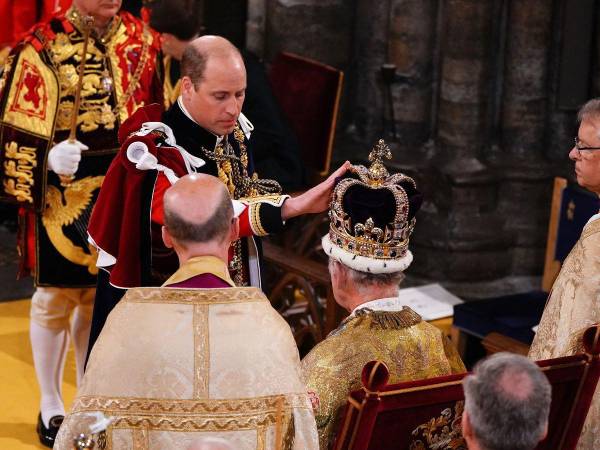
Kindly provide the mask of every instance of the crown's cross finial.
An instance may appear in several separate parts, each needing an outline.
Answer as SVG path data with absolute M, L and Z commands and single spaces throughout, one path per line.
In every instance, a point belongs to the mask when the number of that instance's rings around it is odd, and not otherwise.
M 390 175 L 389 174 L 383 163 L 384 158 L 389 160 L 393 157 L 390 149 L 383 139 L 380 139 L 371 151 L 369 155 L 369 160 L 372 163 L 369 169 L 369 172 L 374 182 L 381 182 Z

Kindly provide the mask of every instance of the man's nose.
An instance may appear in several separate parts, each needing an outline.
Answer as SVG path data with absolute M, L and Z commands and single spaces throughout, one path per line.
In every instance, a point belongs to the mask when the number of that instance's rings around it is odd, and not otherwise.
M 227 103 L 226 112 L 231 115 L 237 118 L 239 115 L 241 111 L 241 105 L 235 97 L 233 97 Z
M 570 159 L 574 161 L 578 159 L 580 155 L 579 150 L 574 146 L 573 146 L 568 155 Z

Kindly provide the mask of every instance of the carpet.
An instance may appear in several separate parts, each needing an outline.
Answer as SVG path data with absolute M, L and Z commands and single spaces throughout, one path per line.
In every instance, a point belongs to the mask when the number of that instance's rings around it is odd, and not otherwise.
M 29 299 L 0 303 L 0 368 L 0 395 L 2 408 L 0 410 L 0 449 L 7 450 L 17 450 L 46 449 L 38 441 L 35 429 L 39 405 L 39 393 L 33 365 L 29 336 Z M 68 353 L 63 388 L 63 392 L 67 408 L 70 406 L 75 395 L 75 365 L 72 347 Z

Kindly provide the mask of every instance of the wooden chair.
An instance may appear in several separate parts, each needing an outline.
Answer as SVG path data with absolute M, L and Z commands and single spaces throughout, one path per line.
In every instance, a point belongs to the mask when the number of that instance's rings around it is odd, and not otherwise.
M 307 351 L 338 324 L 340 312 L 333 299 L 325 257 L 320 253 L 320 241 L 327 228 L 328 221 L 325 214 L 296 219 L 277 240 L 271 239 L 264 246 L 264 258 L 270 271 L 279 281 L 270 287 L 268 295 L 274 305 L 291 325 L 299 347 Z M 327 65 L 298 55 L 283 52 L 273 60 L 269 76 L 273 92 L 300 144 L 302 158 L 310 185 L 316 184 L 329 174 L 343 81 L 343 72 Z
M 468 373 L 389 385 L 389 372 L 382 362 L 372 361 L 365 366 L 362 373 L 362 388 L 350 394 L 338 434 L 333 447 L 336 450 L 352 450 L 399 449 L 421 450 L 466 449 L 461 432 L 461 419 L 464 403 L 462 380 Z M 600 327 L 596 325 L 587 329 L 583 338 L 585 353 L 568 357 L 539 361 L 538 364 L 552 385 L 552 401 L 549 417 L 548 436 L 538 445 L 537 450 L 571 450 L 575 448 L 594 394 L 600 373 Z
M 518 341 L 523 345 L 519 351 L 523 352 L 525 348 L 531 344 L 534 334 L 532 327 L 538 324 L 542 314 L 548 294 L 564 260 L 578 239 L 584 226 L 592 215 L 598 211 L 598 196 L 576 186 L 569 186 L 565 178 L 556 177 L 554 183 L 542 285 L 542 289 L 528 292 L 463 303 L 454 307 L 453 340 L 464 358 L 467 335 L 484 340 L 484 345 L 488 351 L 515 351 L 514 340 Z
M 577 186 L 569 186 L 566 179 L 559 177 L 555 177 L 554 184 L 551 211 L 547 241 L 542 287 L 543 292 L 549 292 L 560 270 L 562 263 L 579 238 L 582 230 L 591 216 L 598 212 L 599 202 L 597 195 L 592 193 Z

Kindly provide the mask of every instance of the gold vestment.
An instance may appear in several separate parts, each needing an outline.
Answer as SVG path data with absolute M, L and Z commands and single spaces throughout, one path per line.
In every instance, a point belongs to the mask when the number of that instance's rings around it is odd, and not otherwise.
M 596 218 L 585 226 L 579 239 L 565 260 L 558 276 L 554 283 L 537 332 L 529 353 L 531 359 L 538 360 L 568 356 L 583 351 L 581 337 L 586 328 L 595 323 L 600 322 L 600 218 Z M 600 448 L 600 390 L 597 387 L 577 448 L 591 450 Z
M 71 412 L 62 424 L 54 449 L 63 450 L 72 449 L 72 437 L 81 432 L 86 413 L 101 412 L 115 419 L 106 432 L 105 440 L 107 449 L 185 449 L 201 435 L 218 436 L 228 440 L 237 449 L 318 449 L 317 434 L 311 404 L 301 377 L 300 362 L 296 345 L 289 327 L 258 288 L 231 288 L 214 289 L 146 288 L 130 289 L 114 309 L 92 351 L 84 378 Z
M 400 311 L 374 311 L 367 309 L 359 310 L 348 318 L 323 341 L 316 346 L 302 361 L 303 374 L 309 393 L 318 397 L 315 413 L 321 450 L 325 450 L 332 444 L 338 429 L 340 417 L 349 392 L 361 388 L 361 371 L 367 362 L 374 360 L 383 361 L 388 366 L 390 374 L 390 383 L 415 380 L 463 372 L 465 368 L 456 350 L 439 329 L 422 320 L 420 316 L 409 308 L 405 307 Z

